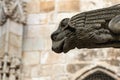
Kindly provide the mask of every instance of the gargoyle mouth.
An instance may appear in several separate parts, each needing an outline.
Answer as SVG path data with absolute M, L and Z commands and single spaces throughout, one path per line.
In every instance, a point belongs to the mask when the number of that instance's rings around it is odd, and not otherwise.
M 64 51 L 64 47 L 65 39 L 67 38 L 63 38 L 62 40 L 52 42 L 52 46 L 53 44 L 52 49 L 52 50 L 56 52 L 56 53 L 60 53 Z

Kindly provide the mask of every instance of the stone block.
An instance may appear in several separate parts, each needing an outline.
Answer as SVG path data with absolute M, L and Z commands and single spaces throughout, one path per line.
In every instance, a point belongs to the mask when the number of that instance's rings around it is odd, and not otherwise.
M 39 63 L 38 65 L 32 66 L 31 69 L 31 77 L 40 77 L 41 71 L 42 73 L 41 65 Z
M 18 47 L 16 47 L 10 44 L 8 44 L 8 52 L 10 56 L 16 56 L 20 58 L 21 58 L 22 53 L 22 49 Z
M 60 12 L 75 12 L 80 11 L 80 7 L 79 4 L 80 6 L 80 1 L 78 0 L 61 0 L 57 1 L 57 5 L 56 3 L 57 7 L 57 11 Z
M 60 74 L 62 75 L 56 75 L 54 78 L 54 80 L 71 80 L 73 79 L 69 79 L 71 78 L 69 76 L 65 74 Z
M 26 38 L 25 40 L 24 38 L 23 46 L 23 50 L 26 51 L 40 50 L 44 50 L 45 48 L 45 42 L 43 38 Z
M 32 41 L 32 39 L 28 38 L 27 38 L 23 40 L 23 51 L 32 51 L 33 46 Z
M 81 12 L 92 10 L 101 8 L 105 7 L 105 5 L 104 0 L 81 0 L 80 9 Z
M 25 78 L 24 76 L 24 80 L 32 80 L 32 78 Z
M 2 35 L 0 38 L 0 48 L 4 47 L 5 45 L 5 35 Z
M 32 24 L 30 25 L 36 24 L 34 25 L 39 24 L 40 24 L 40 15 L 38 14 L 29 14 L 27 18 L 27 24 L 29 25 Z M 26 27 L 27 27 L 27 26 L 26 25 Z
M 30 25 L 26 27 L 25 28 L 24 33 L 24 37 L 31 38 L 39 38 L 37 37 L 49 38 L 50 34 L 49 32 L 50 32 L 48 25 Z
M 51 22 L 50 18 L 51 20 L 51 13 L 41 13 L 37 14 L 28 14 L 27 21 L 27 23 L 28 25 L 33 24 L 31 25 L 36 24 L 34 25 L 39 24 L 47 24 L 50 20 Z
M 26 78 L 24 77 L 29 77 L 30 79 L 31 75 L 31 66 L 29 66 L 23 65 L 23 77 Z
M 1 34 L 4 35 L 5 35 L 7 31 L 8 23 L 7 22 L 2 26 L 1 27 Z
M 65 18 L 70 18 L 78 13 L 81 13 L 79 12 L 73 12 L 69 13 L 70 12 L 66 13 L 59 13 L 54 15 L 53 22 L 57 24 L 56 28 L 57 27 L 58 27 L 60 21 Z
M 43 65 L 42 63 L 41 67 L 41 71 L 40 76 L 52 76 L 53 74 L 53 65 Z
M 35 65 L 36 65 L 40 63 L 40 52 L 38 51 L 24 51 L 23 54 L 23 64 L 26 65 L 30 65 L 28 66 Z
M 120 0 L 104 0 L 105 6 L 110 6 L 115 5 L 120 3 Z
M 120 65 L 119 62 L 120 64 L 120 60 L 114 59 L 110 59 L 112 60 L 105 61 L 111 65 L 116 66 L 116 67 Z
M 22 48 L 22 36 L 17 35 L 13 33 L 10 33 L 9 36 L 9 44 L 10 44 L 17 47 Z
M 32 50 L 44 50 L 45 48 L 45 42 L 43 38 L 35 38 L 32 43 L 34 44 L 32 45 L 34 45 Z
M 67 59 L 66 60 L 68 61 L 65 61 L 69 64 L 70 63 L 76 63 L 80 62 L 79 57 L 80 54 L 83 54 L 83 51 L 79 49 L 72 49 L 74 50 L 70 50 L 67 54 L 65 54 Z M 82 56 L 82 59 L 84 59 L 84 56 Z
M 27 3 L 27 13 L 30 14 L 39 13 L 40 11 L 40 0 L 29 0 Z
M 47 13 L 41 13 L 39 14 L 40 18 L 40 24 L 47 24 L 49 20 L 50 15 Z
M 55 8 L 55 1 L 54 0 L 50 0 L 44 1 L 46 0 L 40 0 L 40 12 L 49 12 L 54 10 Z
M 54 80 L 50 78 L 52 77 L 48 76 L 46 77 L 44 77 L 32 78 L 32 80 Z
M 46 51 L 42 51 L 41 54 L 41 64 L 59 64 L 57 63 L 62 64 L 66 62 L 66 58 L 65 54 L 57 54 L 51 51 L 52 50 L 48 50 Z
M 34 50 L 45 50 L 43 49 L 47 50 L 51 50 L 52 42 L 50 37 L 52 33 L 56 28 L 56 26 L 54 25 L 31 25 L 27 27 L 26 27 L 24 31 L 24 43 L 26 44 L 22 44 L 25 46 L 23 46 L 24 48 L 22 49 L 27 50 L 32 50 L 30 49 Z M 32 45 L 35 45 L 34 48 Z M 33 47 L 33 49 L 31 48 Z
M 12 25 L 10 26 L 9 27 L 10 30 L 8 31 L 11 32 L 17 35 L 18 35 L 22 36 L 23 34 L 23 25 L 15 22 L 13 21 L 9 21 L 9 25 Z
M 2 58 L 3 57 L 5 52 L 4 47 L 2 48 L 0 48 L 0 58 Z
M 80 70 L 86 66 L 89 65 L 85 63 L 83 64 L 68 64 L 67 67 L 67 71 L 70 73 L 74 73 Z
M 107 53 L 108 60 L 109 58 L 112 59 L 118 59 L 116 58 L 120 57 L 120 50 L 115 48 L 111 48 L 107 51 L 108 55 Z
M 55 75 L 59 75 L 67 73 L 66 72 L 66 64 L 55 64 L 54 66 L 53 64 L 53 69 L 52 74 Z
M 32 49 L 32 44 L 36 46 L 33 47 L 34 50 L 39 50 L 37 49 L 42 50 L 40 49 L 45 50 L 51 50 L 52 43 L 51 39 L 50 35 L 51 37 L 52 32 L 54 32 L 56 30 L 57 26 L 53 24 L 51 25 L 28 25 L 30 26 L 23 28 L 25 29 L 24 32 L 24 36 L 23 34 L 24 38 L 24 43 L 26 43 L 22 45 L 24 45 L 24 49 L 23 47 L 24 50 L 28 50 Z M 37 39 L 37 43 L 36 41 Z M 28 45 L 30 46 L 27 46 Z

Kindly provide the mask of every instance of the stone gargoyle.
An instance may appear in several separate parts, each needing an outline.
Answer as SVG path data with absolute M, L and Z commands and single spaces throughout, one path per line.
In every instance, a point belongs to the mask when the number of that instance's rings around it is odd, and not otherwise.
M 88 49 L 95 48 L 104 48 L 109 47 L 120 48 L 120 4 L 109 7 L 95 10 L 94 10 L 81 13 L 74 16 L 70 18 L 66 18 L 61 21 L 58 28 L 55 32 L 53 32 L 51 36 L 52 42 L 52 50 L 58 53 L 64 52 L 65 53 L 72 49 L 74 49 L 76 46 L 78 49 L 85 48 L 90 48 Z

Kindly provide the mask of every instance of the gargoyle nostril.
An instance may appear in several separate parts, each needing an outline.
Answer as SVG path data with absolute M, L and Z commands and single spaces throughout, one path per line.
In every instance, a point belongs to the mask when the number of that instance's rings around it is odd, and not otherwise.
M 53 40 L 56 40 L 57 39 L 57 35 L 60 33 L 57 31 L 55 31 L 51 36 L 52 41 Z
M 53 36 L 53 40 L 56 40 L 58 38 L 55 36 Z
M 53 34 L 52 33 L 51 38 L 52 40 L 56 40 L 57 39 L 57 35 Z

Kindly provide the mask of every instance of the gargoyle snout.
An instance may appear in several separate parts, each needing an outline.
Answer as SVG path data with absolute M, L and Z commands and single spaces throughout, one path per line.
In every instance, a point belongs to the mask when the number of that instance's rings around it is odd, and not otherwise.
M 56 41 L 57 37 L 58 33 L 59 34 L 56 30 L 53 34 L 52 32 L 51 39 L 54 41 Z

